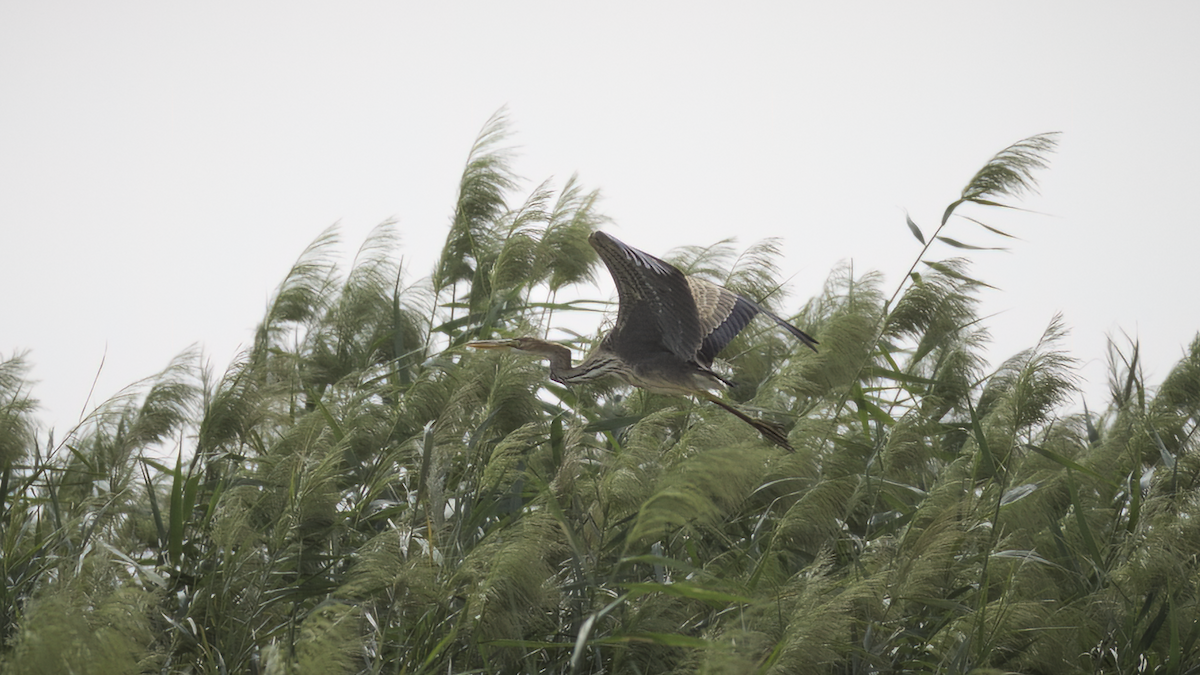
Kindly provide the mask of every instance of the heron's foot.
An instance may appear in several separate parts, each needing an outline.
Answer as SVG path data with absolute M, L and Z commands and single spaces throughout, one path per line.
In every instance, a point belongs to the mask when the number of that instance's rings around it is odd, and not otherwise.
M 794 448 L 789 443 L 784 429 L 781 425 L 765 420 L 754 418 L 750 423 L 757 429 L 764 438 L 778 446 L 790 452 L 794 452 Z
M 719 397 L 707 391 L 702 390 L 694 393 L 699 396 L 723 408 L 758 430 L 762 436 L 774 444 L 791 452 L 795 452 L 788 442 L 785 430 L 782 426 L 772 422 L 751 416 L 734 405 L 726 402 Z

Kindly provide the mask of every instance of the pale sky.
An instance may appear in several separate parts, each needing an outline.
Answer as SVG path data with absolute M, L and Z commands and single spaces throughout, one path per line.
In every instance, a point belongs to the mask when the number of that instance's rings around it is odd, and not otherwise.
M 903 223 L 906 209 L 927 234 L 976 169 L 1010 143 L 1040 132 L 1063 131 L 1059 151 L 1041 177 L 1041 194 L 1019 204 L 1047 215 L 976 211 L 975 215 L 1020 237 L 1007 252 L 972 253 L 974 275 L 1000 288 L 982 295 L 994 363 L 1034 343 L 1057 311 L 1065 316 L 1091 408 L 1103 403 L 1106 336 L 1139 338 L 1150 382 L 1159 383 L 1200 328 L 1196 187 L 1200 182 L 1200 3 L 1023 2 L 691 3 L 487 3 L 33 2 L 5 0 L 0 10 L 0 357 L 29 349 L 43 423 L 61 435 L 77 421 L 103 358 L 92 406 L 199 342 L 219 372 L 249 342 L 275 288 L 302 249 L 329 225 L 340 221 L 347 258 L 379 221 L 397 218 L 407 269 L 427 275 L 444 238 L 462 165 L 481 126 L 501 106 L 509 108 L 525 194 L 544 179 L 578 173 L 585 187 L 601 189 L 612 234 L 653 254 L 735 236 L 742 247 L 767 236 L 783 237 L 791 310 L 813 295 L 839 260 L 885 273 L 891 291 L 920 249 Z M 944 234 L 982 246 L 1007 243 L 960 219 Z M 939 260 L 961 252 L 941 246 L 928 256 Z

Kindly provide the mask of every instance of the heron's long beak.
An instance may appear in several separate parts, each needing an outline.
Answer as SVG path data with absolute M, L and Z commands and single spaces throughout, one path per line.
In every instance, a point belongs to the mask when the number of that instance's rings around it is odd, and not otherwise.
M 465 346 L 480 349 L 495 349 L 514 348 L 516 341 L 511 339 L 496 339 L 494 340 L 479 340 L 466 343 Z

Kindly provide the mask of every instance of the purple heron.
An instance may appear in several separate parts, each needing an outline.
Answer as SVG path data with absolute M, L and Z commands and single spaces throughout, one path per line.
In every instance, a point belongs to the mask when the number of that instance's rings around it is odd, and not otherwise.
M 550 379 L 570 386 L 610 375 L 656 394 L 691 395 L 713 402 L 749 424 L 775 445 L 791 450 L 781 426 L 753 417 L 712 393 L 712 389 L 733 384 L 711 369 L 715 356 L 758 314 L 766 315 L 815 352 L 817 343 L 812 337 L 750 299 L 702 279 L 686 275 L 671 264 L 632 247 L 601 231 L 591 233 L 588 240 L 610 271 L 618 291 L 619 307 L 616 323 L 594 351 L 578 365 L 572 366 L 569 347 L 533 337 L 472 341 L 467 346 L 482 349 L 509 349 L 530 353 L 549 360 Z

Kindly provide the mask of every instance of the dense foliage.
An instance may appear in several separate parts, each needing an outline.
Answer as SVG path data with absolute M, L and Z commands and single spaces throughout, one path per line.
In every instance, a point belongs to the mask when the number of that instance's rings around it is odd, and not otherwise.
M 976 312 L 977 282 L 962 259 L 928 259 L 932 246 L 972 249 L 947 228 L 993 237 L 979 219 L 1030 189 L 1055 141 L 1050 134 L 1015 143 L 979 170 L 929 238 L 913 223 L 915 263 L 895 290 L 878 275 L 835 269 L 821 293 L 796 310 L 779 305 L 774 241 L 738 253 L 727 243 L 677 252 L 676 264 L 768 304 L 822 341 L 815 355 L 765 322 L 754 323 L 725 352 L 732 399 L 787 427 L 794 454 L 769 445 L 749 427 L 714 406 L 611 387 L 562 388 L 545 379 L 545 365 L 517 354 L 476 353 L 460 346 L 472 338 L 545 333 L 566 310 L 598 309 L 586 301 L 559 302 L 559 293 L 598 274 L 586 235 L 603 223 L 594 194 L 572 180 L 557 190 L 545 183 L 517 205 L 502 116 L 490 121 L 469 156 L 445 247 L 429 278 L 411 283 L 396 262 L 390 225 L 375 230 L 346 271 L 336 264 L 334 231 L 317 238 L 285 276 L 247 352 L 218 376 L 191 350 L 57 440 L 37 430 L 23 355 L 0 362 L 0 666 L 13 673 L 555 673 L 1198 672 L 1200 626 L 1200 339 L 1156 390 L 1140 377 L 1137 346 L 1111 349 L 1112 399 L 1099 414 L 1062 415 L 1075 394 L 1071 358 L 1058 347 L 1065 327 L 1054 319 L 1040 342 L 985 373 L 986 330 Z M 595 339 L 576 336 L 578 355 Z

